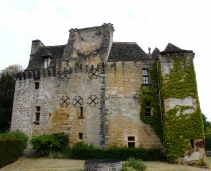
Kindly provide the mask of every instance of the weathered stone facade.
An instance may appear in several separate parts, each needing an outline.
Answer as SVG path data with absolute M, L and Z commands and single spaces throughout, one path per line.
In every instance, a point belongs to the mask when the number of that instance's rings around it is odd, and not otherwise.
M 69 135 L 70 141 L 70 145 L 82 141 L 89 144 L 93 143 L 96 147 L 125 146 L 131 146 L 148 148 L 155 147 L 162 148 L 163 145 L 160 139 L 154 132 L 152 126 L 143 122 L 140 117 L 140 85 L 153 86 L 153 82 L 148 72 L 152 67 L 153 63 L 160 59 L 161 63 L 161 75 L 170 74 L 173 64 L 170 58 L 165 57 L 168 51 L 166 50 L 163 56 L 158 54 L 160 51 L 156 48 L 152 54 L 146 54 L 136 43 L 122 42 L 113 42 L 113 35 L 114 29 L 112 24 L 103 24 L 102 26 L 82 29 L 71 29 L 67 45 L 53 46 L 45 46 L 41 41 L 37 40 L 32 41 L 32 47 L 29 64 L 25 71 L 17 75 L 16 87 L 14 101 L 11 130 L 19 129 L 24 132 L 30 137 L 37 135 L 63 132 Z M 187 109 L 184 113 L 192 113 L 197 106 L 195 97 L 187 97 L 183 99 L 173 98 L 164 99 L 163 105 L 166 112 L 178 105 L 194 106 L 192 109 Z M 153 110 L 150 109 L 146 117 L 153 115 Z M 189 53 L 193 58 L 193 51 L 184 51 L 184 53 Z M 168 52 L 173 53 L 174 49 Z M 147 75 L 142 74 L 147 71 Z

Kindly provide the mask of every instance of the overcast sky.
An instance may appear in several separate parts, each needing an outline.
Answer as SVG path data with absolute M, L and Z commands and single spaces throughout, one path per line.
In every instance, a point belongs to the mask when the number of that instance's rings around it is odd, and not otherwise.
M 210 54 L 211 46 L 211 0 L 0 0 L 0 70 L 12 64 L 19 64 L 26 68 L 28 64 L 31 47 L 31 40 L 40 39 L 46 46 L 53 45 L 62 45 L 67 43 L 69 34 L 68 30 L 72 28 L 81 28 L 99 26 L 105 23 L 112 23 L 115 29 L 114 36 L 114 41 L 118 41 L 137 42 L 146 53 L 149 46 L 153 50 L 156 46 L 162 51 L 169 42 L 183 49 L 192 50 L 196 53 L 194 61 L 198 85 L 198 89 L 202 112 L 211 120 L 211 58 Z

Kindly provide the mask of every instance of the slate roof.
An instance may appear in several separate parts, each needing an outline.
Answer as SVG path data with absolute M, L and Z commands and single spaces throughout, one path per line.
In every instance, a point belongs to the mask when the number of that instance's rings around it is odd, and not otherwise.
M 161 52 L 161 54 L 165 54 L 178 53 L 190 53 L 191 51 L 191 53 L 194 51 L 190 50 L 185 50 L 178 47 L 170 43 L 168 43 L 164 51 Z
M 24 70 L 36 70 L 34 69 L 38 70 L 43 69 L 43 57 L 47 57 L 47 56 L 51 58 L 50 64 L 48 68 L 54 67 L 56 64 L 56 59 L 61 59 L 62 57 L 63 52 L 66 45 L 61 45 L 59 46 L 50 46 L 40 47 L 36 53 L 31 61 L 29 61 L 28 67 Z
M 160 54 L 160 50 L 156 47 L 153 51 L 151 57 L 153 60 L 156 60 L 159 54 Z
M 148 61 L 152 59 L 134 42 L 113 42 L 112 45 L 107 62 L 127 61 Z

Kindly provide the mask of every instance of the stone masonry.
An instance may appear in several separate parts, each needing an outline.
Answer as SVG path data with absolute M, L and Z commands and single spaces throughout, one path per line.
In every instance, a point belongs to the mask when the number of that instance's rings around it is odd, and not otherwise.
M 17 74 L 12 120 L 11 130 L 19 130 L 24 132 L 30 137 L 37 135 L 56 133 L 65 133 L 69 135 L 70 145 L 82 141 L 89 144 L 93 144 L 98 147 L 104 148 L 112 146 L 129 146 L 149 148 L 154 147 L 162 148 L 163 146 L 158 136 L 154 133 L 153 129 L 150 125 L 143 122 L 140 118 L 140 86 L 144 84 L 151 84 L 151 77 L 147 74 L 147 80 L 144 81 L 143 70 L 148 71 L 152 68 L 152 64 L 161 57 L 157 48 L 151 53 L 147 54 L 134 42 L 113 42 L 113 35 L 114 29 L 112 24 L 103 24 L 102 26 L 80 29 L 71 29 L 69 32 L 69 38 L 67 44 L 56 46 L 46 46 L 39 40 L 32 41 L 32 47 L 30 57 L 29 64 L 25 71 Z M 176 105 L 181 104 L 192 106 L 194 111 L 195 99 L 188 97 L 184 99 L 177 99 L 171 98 L 165 100 L 164 107 L 168 110 L 174 108 Z M 173 64 L 170 62 L 161 62 L 162 75 L 168 74 Z M 185 111 L 189 113 L 193 111 Z

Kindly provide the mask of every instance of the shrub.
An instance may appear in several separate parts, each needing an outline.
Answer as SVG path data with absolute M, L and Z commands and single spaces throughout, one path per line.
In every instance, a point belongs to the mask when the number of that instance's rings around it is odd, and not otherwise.
M 121 170 L 126 171 L 134 171 L 132 170 L 136 171 L 134 170 L 139 171 L 145 171 L 146 169 L 146 167 L 142 161 L 142 160 L 139 159 L 139 160 L 133 158 L 129 158 L 126 162 L 123 163 L 123 169 Z
M 154 148 L 148 149 L 138 148 L 134 148 L 120 147 L 122 148 L 114 147 L 105 149 L 97 148 L 92 145 L 88 145 L 81 143 L 73 145 L 70 155 L 70 158 L 75 159 L 84 159 L 82 160 L 94 159 L 98 158 L 101 159 L 105 158 L 109 159 L 113 159 L 126 160 L 129 158 L 141 159 L 147 161 L 159 161 L 164 160 L 160 149 Z
M 50 152 L 49 157 L 48 155 L 49 158 L 60 159 L 68 159 L 69 157 L 70 152 L 71 154 L 71 147 L 67 146 L 69 147 L 64 148 L 60 151 L 57 152 L 55 151 Z
M 22 140 L 22 145 L 24 150 L 27 146 L 28 140 L 28 139 L 27 135 L 22 132 L 18 130 L 14 131 L 12 131 L 8 132 L 10 131 L 3 133 L 0 134 L 0 138 L 18 138 Z
M 23 152 L 23 149 L 22 140 L 17 138 L 0 138 L 0 168 L 8 164 L 12 163 L 17 160 L 18 160 L 18 158 L 22 156 Z
M 47 156 L 51 153 L 50 152 L 60 152 L 68 146 L 68 136 L 62 133 L 54 133 L 56 134 L 46 135 L 42 135 L 32 138 L 30 143 L 32 144 L 35 149 L 37 149 L 38 155 L 39 156 Z

